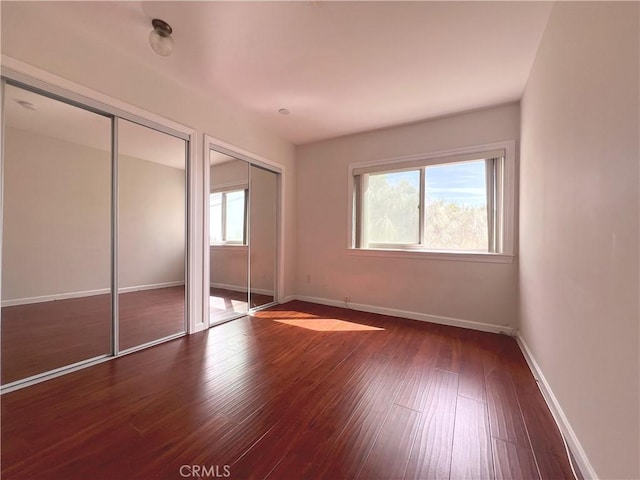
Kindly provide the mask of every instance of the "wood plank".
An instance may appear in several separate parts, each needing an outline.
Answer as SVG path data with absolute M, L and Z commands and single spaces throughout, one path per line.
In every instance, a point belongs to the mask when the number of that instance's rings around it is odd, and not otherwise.
M 464 347 L 461 349 L 460 358 L 458 394 L 465 397 L 480 401 L 486 401 L 486 391 L 484 371 L 484 359 L 488 354 L 490 348 L 486 343 L 487 334 L 468 330 L 460 333 Z
M 445 340 L 441 344 L 435 366 L 435 368 L 455 373 L 459 373 L 460 369 L 461 353 L 462 349 L 461 336 L 460 330 L 452 327 L 438 325 L 437 335 Z
M 541 479 L 556 480 L 574 480 L 575 478 L 569 462 L 566 455 L 559 456 L 545 451 L 534 452 L 535 457 L 539 470 Z M 578 479 L 578 480 L 582 480 L 583 478 L 576 465 L 574 465 Z
M 331 448 L 367 392 L 367 385 L 383 375 L 390 361 L 388 357 L 375 354 L 376 348 L 374 341 L 353 351 L 349 358 L 337 367 L 327 379 L 317 386 L 311 396 L 314 400 L 314 405 L 321 406 L 320 410 L 315 412 L 313 416 L 309 415 L 308 409 L 301 411 L 298 415 L 306 417 L 306 422 L 296 436 L 289 437 L 289 444 L 282 460 L 270 474 L 269 478 L 277 479 L 286 478 L 312 478 L 317 475 Z
M 537 386 L 525 385 L 522 379 L 519 383 L 523 386 L 517 390 L 518 397 L 524 420 L 529 436 L 534 454 L 537 460 L 542 478 L 573 478 L 571 468 L 560 432 Z M 515 373 L 519 375 L 526 375 L 531 373 Z
M 491 450 L 491 442 L 487 408 L 484 403 L 460 396 L 457 400 L 455 426 L 450 475 L 451 479 L 494 479 L 494 471 Z
M 499 439 L 493 438 L 493 451 L 496 479 L 513 480 L 531 480 L 540 478 L 533 454 L 531 450 L 503 441 Z
M 433 367 L 437 359 L 441 343 L 437 337 L 433 336 L 425 336 L 414 359 L 406 371 L 404 380 L 399 390 L 395 400 L 395 404 L 421 412 L 427 404 L 427 396 L 429 391 L 429 387 L 433 381 L 434 371 Z
M 349 418 L 331 446 L 325 453 L 323 462 L 319 465 L 312 478 L 355 478 L 365 460 L 380 430 L 382 423 L 393 403 L 393 389 L 389 388 L 390 381 L 393 375 L 387 376 L 390 369 L 386 368 L 384 375 L 360 387 L 361 394 L 358 402 Z
M 422 413 L 419 422 L 418 433 L 415 440 L 404 478 L 411 479 L 438 478 L 447 478 L 449 473 L 452 453 L 452 448 L 457 397 L 457 375 L 440 370 L 435 370 L 424 403 L 421 408 Z
M 383 344 L 376 349 L 376 358 L 389 360 L 389 365 L 382 373 L 364 384 L 357 385 L 358 390 L 362 392 L 361 396 L 351 415 L 332 445 L 325 453 L 325 458 L 314 472 L 314 478 L 354 478 L 362 466 L 377 436 L 383 421 L 394 402 L 398 390 L 404 379 L 407 368 L 414 360 L 422 340 L 415 329 L 420 327 L 401 318 L 397 323 L 385 323 L 385 336 L 381 337 Z
M 502 368 L 499 358 L 485 358 L 485 381 L 487 392 L 487 402 L 490 426 L 492 436 L 525 448 L 530 448 L 529 440 L 510 372 Z
M 357 477 L 366 480 L 402 478 L 405 472 L 418 426 L 419 412 L 393 404 L 390 408 L 389 412 Z
M 322 354 L 318 353 L 314 356 L 321 364 L 310 368 L 303 366 L 295 370 L 311 372 L 303 382 L 298 378 L 291 381 L 297 387 L 294 395 L 288 392 L 275 397 L 269 404 L 281 405 L 280 409 L 282 413 L 275 426 L 246 451 L 233 461 L 232 466 L 233 475 L 239 478 L 266 478 L 287 457 L 296 452 L 303 432 L 311 432 L 317 441 L 322 441 L 324 433 L 337 433 L 336 428 L 331 425 L 340 425 L 348 419 L 348 415 L 337 415 L 328 409 L 333 406 L 332 402 L 339 402 L 343 410 L 347 404 L 358 401 L 356 384 L 350 391 L 354 394 L 350 399 L 338 394 L 345 388 L 344 384 L 353 381 L 353 368 L 345 362 L 363 354 L 371 357 L 373 352 L 364 347 L 358 352 L 354 351 L 364 339 L 352 339 L 349 343 L 353 350 L 341 361 L 335 364 L 326 359 L 332 355 L 331 348 L 324 349 Z M 378 361 L 374 358 L 367 362 L 360 363 L 359 374 L 368 375 L 377 368 L 386 369 L 389 359 Z M 299 475 L 298 471 L 287 470 L 283 478 Z M 349 341 L 347 336 L 341 341 Z

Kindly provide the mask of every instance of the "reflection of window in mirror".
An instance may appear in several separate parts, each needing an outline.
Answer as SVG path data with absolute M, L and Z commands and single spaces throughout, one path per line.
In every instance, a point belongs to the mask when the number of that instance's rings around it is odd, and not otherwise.
M 210 193 L 210 245 L 247 245 L 247 206 L 248 188 L 234 190 Z

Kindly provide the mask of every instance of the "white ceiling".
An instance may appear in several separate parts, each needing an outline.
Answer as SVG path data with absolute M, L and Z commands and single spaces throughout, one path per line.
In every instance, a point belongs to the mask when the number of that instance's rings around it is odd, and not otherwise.
M 46 9 L 50 28 L 56 28 L 56 35 L 64 35 L 67 29 L 79 30 L 86 41 L 107 42 L 120 54 L 128 55 L 189 87 L 212 96 L 224 96 L 281 137 L 297 144 L 476 109 L 520 99 L 552 6 L 551 2 L 318 2 L 56 2 L 42 3 L 22 2 L 9 8 L 3 0 L 3 19 L 19 21 L 20 9 Z M 147 41 L 151 17 L 165 19 L 174 29 L 175 51 L 171 57 L 161 58 L 152 53 Z M 290 109 L 291 115 L 278 114 L 280 108 Z

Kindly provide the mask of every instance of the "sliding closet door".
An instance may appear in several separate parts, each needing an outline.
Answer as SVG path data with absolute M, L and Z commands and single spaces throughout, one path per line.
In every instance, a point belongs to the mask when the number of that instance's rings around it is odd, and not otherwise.
M 119 347 L 120 351 L 150 343 L 185 331 L 185 257 L 186 235 L 185 221 L 186 201 L 186 176 L 185 172 L 187 147 L 185 140 L 124 120 L 118 120 L 118 276 L 118 305 Z
M 210 173 L 209 216 L 210 280 L 209 311 L 210 325 L 219 323 L 245 315 L 248 311 L 248 214 L 249 182 L 249 164 L 242 160 L 211 150 L 209 155 Z
M 249 244 L 250 248 L 250 307 L 255 308 L 275 301 L 276 260 L 277 250 L 277 223 L 278 174 L 260 167 L 251 164 L 250 173 Z
M 5 91 L 3 172 L 4 176 L 2 246 L 1 376 L 3 385 L 79 362 L 111 354 L 111 247 L 111 155 L 110 151 L 111 119 L 101 115 L 7 84 Z

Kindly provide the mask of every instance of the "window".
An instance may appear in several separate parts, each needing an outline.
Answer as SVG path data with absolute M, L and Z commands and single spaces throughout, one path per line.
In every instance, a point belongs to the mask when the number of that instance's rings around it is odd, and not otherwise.
M 362 228 L 364 232 L 365 244 L 383 245 L 402 244 L 419 244 L 419 212 L 421 171 L 413 169 L 413 171 L 366 174 L 363 179 L 364 189 L 363 216 Z
M 246 245 L 246 221 L 247 189 L 236 190 L 210 193 L 210 245 L 222 245 L 226 244 L 237 245 Z
M 512 254 L 512 239 L 514 183 L 514 141 L 490 146 L 499 148 L 485 149 L 481 147 L 475 152 L 470 149 L 430 156 L 397 159 L 392 161 L 355 165 L 350 168 L 353 181 L 353 207 L 352 230 L 350 240 L 351 248 L 373 250 L 398 250 L 437 253 L 470 254 Z
M 490 236 L 488 206 L 492 203 L 488 201 L 486 173 L 492 174 L 494 159 L 431 166 L 425 168 L 425 227 L 424 244 L 429 248 L 489 252 Z

